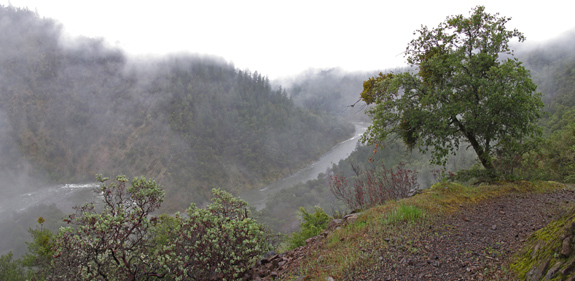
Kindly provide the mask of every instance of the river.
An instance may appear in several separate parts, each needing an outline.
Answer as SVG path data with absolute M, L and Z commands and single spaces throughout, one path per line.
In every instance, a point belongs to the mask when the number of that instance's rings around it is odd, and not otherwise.
M 85 202 L 98 201 L 99 195 L 94 192 L 94 188 L 98 187 L 100 183 L 85 183 L 81 184 L 63 184 L 50 186 L 16 196 L 5 198 L 0 198 L 0 214 L 6 214 L 14 212 L 21 212 L 29 208 L 42 204 L 49 205 L 54 204 L 65 213 L 69 213 L 73 212 L 72 206 L 80 205 Z M 355 148 L 360 135 L 364 133 L 367 128 L 367 124 L 363 123 L 355 123 L 355 132 L 353 137 L 336 145 L 313 164 L 289 176 L 260 189 L 252 190 L 241 193 L 240 197 L 249 202 L 251 206 L 255 206 L 259 210 L 264 208 L 266 200 L 269 195 L 282 189 L 303 182 L 317 178 L 318 175 L 334 164 L 347 157 Z M 8 216 L 0 216 L 0 222 L 2 218 Z
M 313 164 L 271 184 L 260 189 L 250 190 L 242 193 L 238 196 L 247 201 L 251 206 L 255 206 L 258 211 L 265 208 L 267 198 L 269 195 L 288 187 L 311 180 L 316 179 L 319 174 L 324 172 L 334 164 L 336 164 L 341 160 L 346 158 L 354 151 L 360 137 L 367 129 L 368 124 L 364 123 L 354 123 L 355 127 L 355 131 L 353 137 L 338 144 L 323 155 L 315 162 Z
M 74 206 L 93 201 L 100 196 L 94 192 L 94 189 L 99 186 L 99 183 L 85 183 L 83 184 L 63 184 L 46 187 L 30 192 L 11 197 L 0 199 L 0 214 L 9 214 L 13 212 L 19 213 L 27 209 L 41 204 L 48 205 L 54 204 L 65 213 L 72 213 Z M 0 222 L 4 218 L 8 218 L 11 216 L 0 216 Z

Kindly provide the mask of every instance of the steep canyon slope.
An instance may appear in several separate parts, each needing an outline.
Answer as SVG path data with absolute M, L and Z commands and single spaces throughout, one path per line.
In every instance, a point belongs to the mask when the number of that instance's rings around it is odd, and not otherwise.
M 267 78 L 256 72 L 243 71 L 220 59 L 184 54 L 163 58 L 139 60 L 129 58 L 120 50 L 110 47 L 103 40 L 88 38 L 62 39 L 61 26 L 53 20 L 42 18 L 29 10 L 1 6 L 0 43 L 3 51 L 0 57 L 0 173 L 11 179 L 40 179 L 61 183 L 93 180 L 95 174 L 138 176 L 143 175 L 156 179 L 167 188 L 166 210 L 174 210 L 205 200 L 214 186 L 235 192 L 259 186 L 285 175 L 309 163 L 338 142 L 349 137 L 353 131 L 353 125 L 322 113 L 316 113 L 296 107 L 284 90 L 273 88 Z M 20 193 L 20 187 L 3 179 L 1 193 L 6 194 Z

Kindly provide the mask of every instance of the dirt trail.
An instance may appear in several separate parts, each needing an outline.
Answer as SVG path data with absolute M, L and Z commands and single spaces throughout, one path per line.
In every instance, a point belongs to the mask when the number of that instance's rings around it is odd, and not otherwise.
M 374 249 L 372 254 L 379 257 L 379 269 L 374 269 L 350 271 L 346 273 L 345 280 L 517 280 L 507 269 L 509 258 L 521 248 L 527 237 L 553 220 L 558 218 L 575 205 L 575 192 L 571 190 L 562 190 L 554 193 L 542 194 L 513 194 L 468 205 L 461 206 L 461 209 L 450 216 L 439 219 L 422 231 L 421 238 L 406 247 L 406 242 L 393 237 L 389 238 L 388 247 L 379 253 Z M 297 260 L 321 246 L 320 238 L 318 241 L 276 257 L 273 266 L 267 265 L 268 273 L 279 273 L 278 280 L 290 273 L 298 275 Z M 266 274 L 267 279 L 272 280 L 271 276 Z M 281 267 L 278 271 L 278 263 Z
M 510 195 L 466 206 L 451 216 L 441 219 L 424 234 L 423 239 L 417 242 L 422 250 L 415 253 L 404 251 L 400 244 L 394 245 L 391 240 L 391 251 L 396 251 L 401 260 L 382 259 L 382 263 L 386 265 L 380 270 L 369 272 L 349 272 L 347 279 L 359 280 L 355 277 L 363 275 L 366 280 L 490 280 L 515 279 L 504 267 L 512 254 L 518 251 L 527 237 L 550 222 L 566 212 L 575 203 L 575 194 L 571 189 L 549 194 Z

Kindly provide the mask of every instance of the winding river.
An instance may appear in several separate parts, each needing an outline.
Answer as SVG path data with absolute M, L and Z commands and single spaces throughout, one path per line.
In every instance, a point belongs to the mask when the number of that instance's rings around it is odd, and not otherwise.
M 27 193 L 12 197 L 4 198 L 0 198 L 0 214 L 4 214 L 14 212 L 21 212 L 29 208 L 42 204 L 49 205 L 54 204 L 65 213 L 70 213 L 74 211 L 71 207 L 85 203 L 83 202 L 98 201 L 99 194 L 94 192 L 94 188 L 98 187 L 100 183 L 85 183 L 83 184 L 64 184 L 51 186 Z M 368 125 L 364 123 L 355 123 L 355 132 L 353 137 L 336 145 L 313 164 L 289 176 L 271 184 L 261 189 L 251 190 L 240 194 L 240 197 L 247 201 L 259 210 L 265 207 L 266 200 L 269 195 L 282 189 L 303 182 L 314 179 L 332 165 L 347 157 L 355 148 L 360 135 L 366 131 Z M 4 216 L 0 216 L 1 221 Z
M 260 189 L 250 190 L 242 193 L 238 196 L 247 201 L 251 206 L 255 206 L 258 211 L 266 207 L 266 200 L 269 195 L 288 187 L 311 180 L 316 179 L 319 174 L 324 172 L 334 164 L 336 164 L 341 160 L 346 158 L 354 151 L 360 137 L 367 129 L 368 124 L 364 123 L 354 123 L 355 127 L 355 131 L 353 137 L 338 144 L 321 156 L 321 158 L 311 165 L 271 184 Z

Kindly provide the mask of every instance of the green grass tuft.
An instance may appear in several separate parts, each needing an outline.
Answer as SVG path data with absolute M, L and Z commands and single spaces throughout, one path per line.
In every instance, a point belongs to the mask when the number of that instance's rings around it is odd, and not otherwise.
M 388 224 L 403 223 L 413 223 L 419 220 L 423 219 L 427 216 L 426 211 L 414 205 L 410 205 L 401 203 L 396 209 L 391 211 L 384 219 L 384 223 Z

